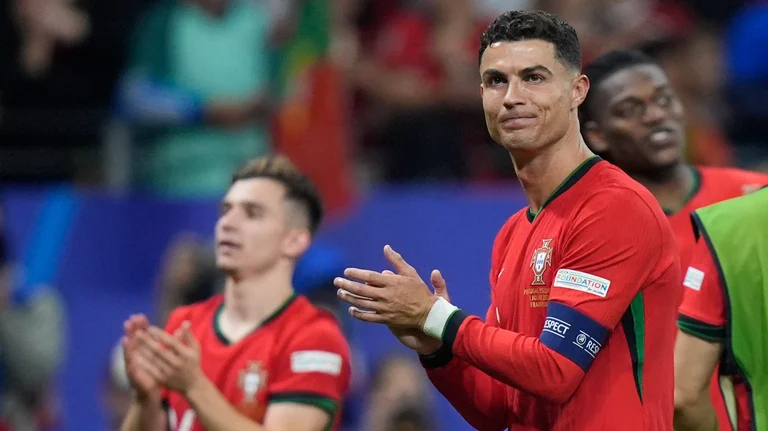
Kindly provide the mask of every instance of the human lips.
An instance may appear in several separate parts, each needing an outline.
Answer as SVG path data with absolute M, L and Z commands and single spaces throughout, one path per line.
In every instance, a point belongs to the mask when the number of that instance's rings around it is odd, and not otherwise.
M 217 246 L 220 250 L 224 251 L 231 250 L 236 250 L 241 248 L 240 244 L 232 240 L 222 240 L 218 241 Z
M 500 117 L 500 123 L 503 128 L 516 129 L 522 128 L 527 126 L 531 124 L 535 120 L 536 116 L 535 114 L 523 113 L 514 113 L 510 114 L 504 115 Z
M 646 142 L 656 148 L 662 148 L 672 146 L 676 146 L 678 143 L 678 134 L 676 128 L 669 126 L 663 126 L 652 129 L 651 132 L 646 137 Z

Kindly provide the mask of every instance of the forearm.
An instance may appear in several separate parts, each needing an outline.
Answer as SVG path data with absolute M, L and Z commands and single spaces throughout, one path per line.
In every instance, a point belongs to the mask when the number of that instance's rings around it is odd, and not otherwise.
M 446 352 L 441 349 L 436 355 L 421 358 L 430 380 L 435 387 L 474 428 L 483 431 L 504 430 L 508 425 L 508 412 L 506 400 L 506 387 L 486 374 L 457 358 L 450 359 L 450 352 Z
M 674 430 L 687 430 L 716 431 L 718 427 L 718 420 L 710 396 L 710 383 L 722 353 L 722 343 L 717 341 L 707 341 L 681 329 L 677 334 L 675 349 L 675 383 L 674 400 L 675 404 L 674 419 Z M 690 326 L 680 321 L 681 328 Z
M 484 323 L 478 317 L 468 316 L 459 309 L 452 314 L 440 331 L 424 330 L 434 336 L 442 335 L 443 342 L 450 347 L 452 354 L 502 383 L 528 392 L 555 403 L 565 402 L 577 388 L 584 374 L 580 366 L 547 347 L 537 338 L 498 328 Z
M 148 75 L 140 74 L 130 74 L 120 82 L 117 107 L 119 115 L 132 122 L 145 125 L 162 126 L 202 123 L 206 114 L 204 102 L 198 95 L 191 91 L 162 82 Z
M 705 393 L 696 400 L 690 403 L 680 404 L 676 402 L 674 418 L 674 431 L 717 431 L 719 428 L 718 420 L 715 411 L 707 393 Z
M 265 431 L 264 427 L 250 420 L 246 417 L 235 410 L 232 406 L 209 379 L 202 377 L 186 394 L 186 399 L 195 411 L 198 419 L 203 426 L 208 431 Z
M 157 396 L 142 400 L 134 399 L 121 426 L 120 431 L 165 431 L 167 427 L 166 413 L 163 411 L 160 398 Z

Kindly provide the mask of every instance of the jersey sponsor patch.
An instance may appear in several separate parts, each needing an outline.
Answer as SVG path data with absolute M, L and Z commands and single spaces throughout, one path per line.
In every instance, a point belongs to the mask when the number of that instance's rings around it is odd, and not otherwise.
M 587 273 L 579 271 L 567 269 L 559 269 L 556 274 L 553 286 L 571 289 L 593 294 L 605 298 L 608 292 L 610 284 L 610 280 Z
M 343 361 L 341 355 L 330 352 L 314 350 L 300 351 L 294 352 L 291 356 L 291 371 L 294 373 L 310 373 L 312 372 L 323 373 L 336 376 L 340 375 Z
M 539 338 L 544 345 L 560 354 L 575 363 L 586 372 L 602 347 L 602 343 L 608 334 L 608 330 L 588 316 L 565 305 L 553 301 L 549 303 L 548 312 L 542 332 Z
M 752 193 L 760 189 L 762 187 L 758 184 L 743 184 L 742 187 L 742 193 L 745 195 Z
M 702 271 L 693 267 L 688 267 L 684 280 L 683 285 L 696 291 L 700 290 L 703 284 L 705 273 Z

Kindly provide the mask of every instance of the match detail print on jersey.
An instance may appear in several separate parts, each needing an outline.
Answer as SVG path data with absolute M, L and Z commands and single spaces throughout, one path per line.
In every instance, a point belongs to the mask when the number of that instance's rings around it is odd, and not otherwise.
M 556 274 L 553 286 L 571 289 L 591 294 L 605 298 L 608 292 L 610 285 L 610 280 L 587 273 L 579 271 L 567 269 L 559 269 Z

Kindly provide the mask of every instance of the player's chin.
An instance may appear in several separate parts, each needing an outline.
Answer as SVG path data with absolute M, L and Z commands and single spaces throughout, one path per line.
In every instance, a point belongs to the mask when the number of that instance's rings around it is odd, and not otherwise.
M 234 273 L 238 269 L 238 265 L 232 258 L 224 256 L 217 256 L 216 263 L 217 268 L 221 271 L 227 274 Z
M 672 167 L 681 162 L 683 157 L 682 153 L 679 147 L 671 146 L 654 151 L 650 158 L 651 163 L 658 169 L 662 169 Z
M 519 151 L 528 151 L 535 150 L 536 145 L 534 142 L 532 131 L 526 130 L 515 130 L 517 131 L 502 133 L 500 141 L 501 145 L 510 152 Z

